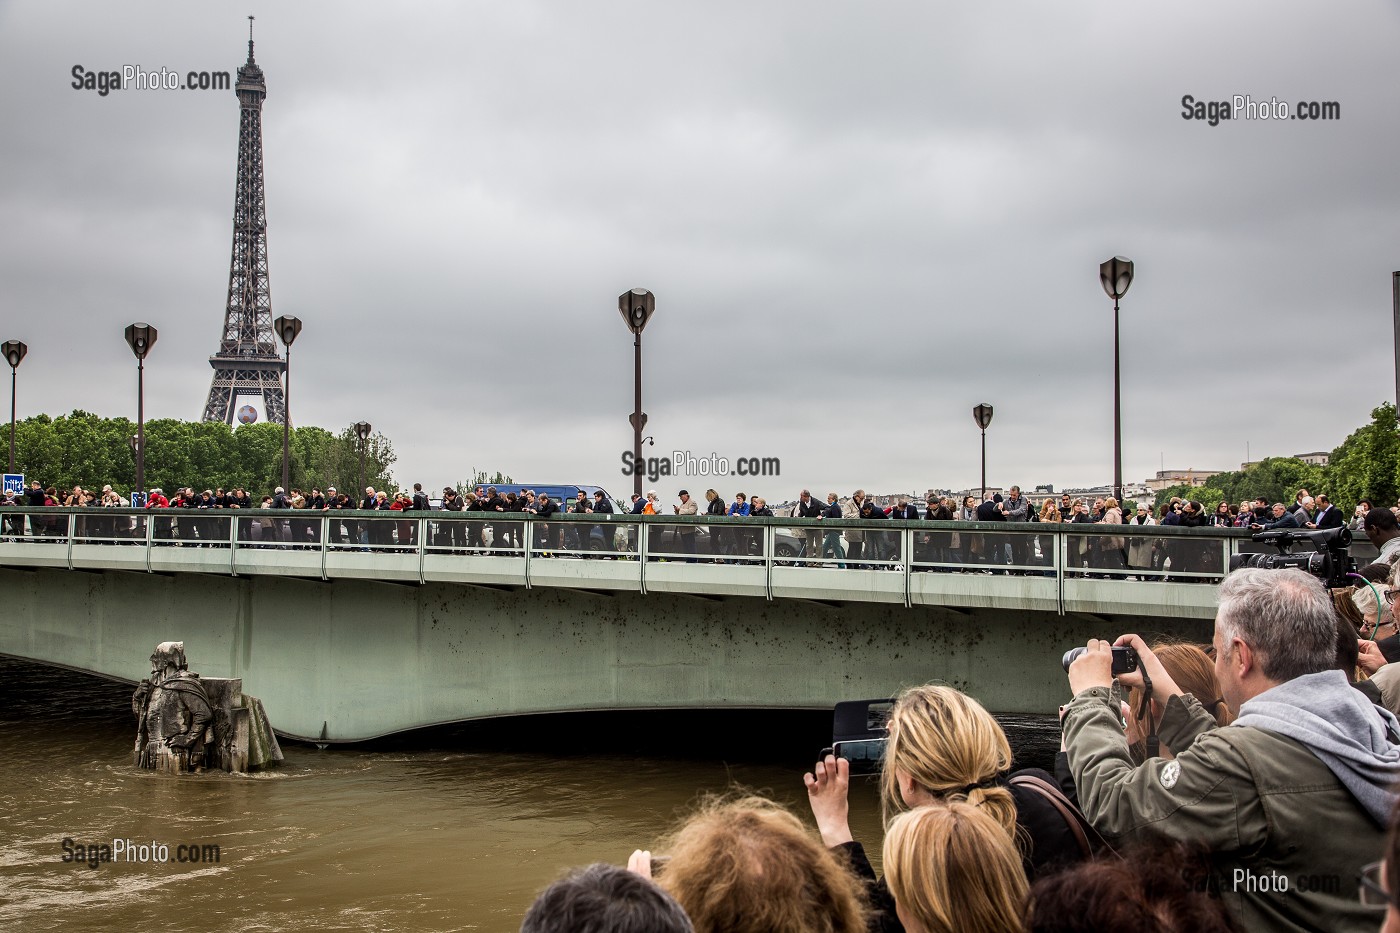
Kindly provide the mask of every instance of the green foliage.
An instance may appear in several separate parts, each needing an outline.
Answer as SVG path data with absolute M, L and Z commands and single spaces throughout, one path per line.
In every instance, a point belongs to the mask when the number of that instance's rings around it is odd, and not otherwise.
M 145 424 L 145 478 L 147 488 L 243 488 L 256 497 L 271 492 L 281 481 L 283 426 L 263 422 L 233 429 L 221 422 L 190 422 L 160 418 Z M 126 494 L 134 484 L 135 460 L 130 441 L 137 427 L 125 418 L 103 418 L 81 411 L 51 419 L 46 414 L 32 417 L 16 424 L 16 467 L 29 478 L 66 490 L 77 484 L 96 489 L 107 483 Z M 290 479 L 294 488 L 335 486 L 352 494 L 359 478 L 360 443 L 350 426 L 336 435 L 318 426 L 294 427 L 289 438 Z M 394 488 L 391 467 L 396 459 L 390 440 L 381 433 L 372 435 L 365 447 L 365 482 L 378 488 Z
M 1337 504 L 1350 511 L 1360 499 L 1368 499 L 1377 505 L 1389 506 L 1395 502 L 1400 491 L 1400 432 L 1397 427 L 1395 407 L 1387 402 L 1372 410 L 1372 423 L 1357 429 L 1330 455 L 1328 475 L 1333 497 Z
M 1213 477 L 1203 486 L 1178 485 L 1159 491 L 1155 501 L 1157 508 L 1174 497 L 1199 501 L 1211 513 L 1223 501 L 1233 504 L 1263 496 L 1270 502 L 1292 503 L 1298 490 L 1305 488 L 1316 494 L 1328 490 L 1326 470 L 1290 457 L 1275 457 L 1253 464 L 1245 470 L 1222 473 Z
M 471 480 L 465 480 L 457 484 L 458 494 L 464 494 L 479 485 L 484 486 L 506 484 L 514 484 L 514 478 L 497 470 L 494 474 L 474 468 Z

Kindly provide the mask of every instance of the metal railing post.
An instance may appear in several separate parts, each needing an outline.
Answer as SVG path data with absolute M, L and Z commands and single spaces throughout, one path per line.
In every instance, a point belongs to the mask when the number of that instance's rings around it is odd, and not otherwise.
M 647 526 L 639 517 L 637 521 L 637 557 L 639 565 L 639 576 L 640 592 L 643 596 L 647 593 L 646 582 L 646 568 L 648 561 L 648 539 Z
M 428 520 L 420 517 L 417 521 L 417 532 L 416 537 L 418 548 L 419 581 L 420 585 L 426 585 L 425 568 L 426 544 L 428 528 Z
M 1057 607 L 1059 616 L 1065 616 L 1065 600 L 1064 596 L 1066 555 L 1068 551 L 1068 542 L 1066 533 L 1063 529 L 1059 529 L 1054 536 L 1052 564 L 1056 575 Z
M 230 536 L 229 543 L 230 565 L 230 575 L 237 577 L 236 564 L 236 559 L 239 515 L 236 512 L 230 516 Z
M 902 537 L 903 559 L 902 563 L 904 574 L 904 602 L 905 608 L 912 608 L 912 597 L 911 590 L 912 582 L 913 542 L 914 530 L 910 526 L 901 530 Z
M 154 545 L 153 528 L 155 520 L 151 510 L 147 509 L 143 511 L 147 517 L 145 524 L 146 528 L 145 540 L 146 560 L 146 572 L 151 573 L 152 571 L 151 567 L 152 555 Z

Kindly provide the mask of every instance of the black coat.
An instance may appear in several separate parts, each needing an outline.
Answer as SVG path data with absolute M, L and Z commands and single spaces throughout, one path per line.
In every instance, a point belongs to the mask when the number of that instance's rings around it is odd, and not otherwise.
M 1339 509 L 1334 506 L 1330 505 L 1323 511 L 1320 511 L 1314 519 L 1316 526 L 1319 530 L 1340 527 L 1344 524 L 1344 517 Z
M 794 517 L 805 518 L 816 518 L 820 517 L 824 510 L 824 506 L 814 498 L 809 498 L 808 503 L 804 505 L 799 498 L 799 500 L 794 511 Z
M 978 505 L 976 511 L 977 521 L 981 522 L 1006 521 L 1005 516 L 998 510 L 995 502 L 991 501 L 985 501 Z
M 611 514 L 615 511 L 612 502 L 605 496 L 600 499 L 595 498 L 593 508 L 594 513 L 604 513 Z

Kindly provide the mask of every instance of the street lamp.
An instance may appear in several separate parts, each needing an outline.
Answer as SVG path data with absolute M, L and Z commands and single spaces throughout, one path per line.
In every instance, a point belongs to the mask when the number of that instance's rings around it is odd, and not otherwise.
M 619 310 L 628 328 L 634 335 L 634 411 L 629 418 L 634 430 L 634 466 L 634 493 L 641 496 L 643 476 L 636 465 L 641 459 L 642 432 L 648 418 L 642 411 L 642 377 L 641 334 L 655 310 L 655 299 L 652 292 L 639 288 L 635 288 L 619 296 Z
M 138 361 L 138 430 L 137 437 L 135 491 L 144 494 L 144 360 L 158 337 L 157 329 L 145 323 L 134 323 L 125 328 L 125 338 Z
M 16 471 L 15 440 L 17 368 L 27 353 L 27 346 L 22 341 L 11 340 L 0 345 L 0 349 L 12 369 L 12 398 L 10 428 L 9 467 L 8 472 L 13 475 Z
M 1105 292 L 1114 302 L 1114 478 L 1113 495 L 1121 504 L 1122 498 L 1121 421 L 1119 328 L 1119 300 L 1125 295 L 1133 280 L 1134 270 L 1133 262 L 1122 257 L 1116 256 L 1100 264 L 1100 281 Z
M 286 347 L 286 365 L 284 375 L 283 419 L 284 425 L 282 474 L 282 488 L 289 490 L 289 436 L 290 414 L 290 348 L 302 329 L 302 323 L 298 318 L 290 316 L 280 316 L 274 323 L 278 336 Z
M 355 497 L 361 496 L 364 488 L 365 453 L 366 443 L 372 431 L 372 425 L 367 422 L 359 422 L 354 425 L 354 430 L 360 442 L 360 460 L 359 485 L 355 493 Z
M 974 407 L 973 412 L 974 418 L 981 431 L 982 462 L 981 473 L 982 499 L 985 500 L 986 488 L 986 430 L 993 418 L 993 405 L 982 403 Z

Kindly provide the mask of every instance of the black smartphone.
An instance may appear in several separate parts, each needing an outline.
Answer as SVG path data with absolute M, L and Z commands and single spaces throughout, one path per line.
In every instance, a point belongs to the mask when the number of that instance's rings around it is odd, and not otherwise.
M 845 758 L 853 764 L 872 765 L 877 765 L 882 762 L 888 742 L 888 738 L 883 737 L 834 742 L 832 753 L 839 758 Z

